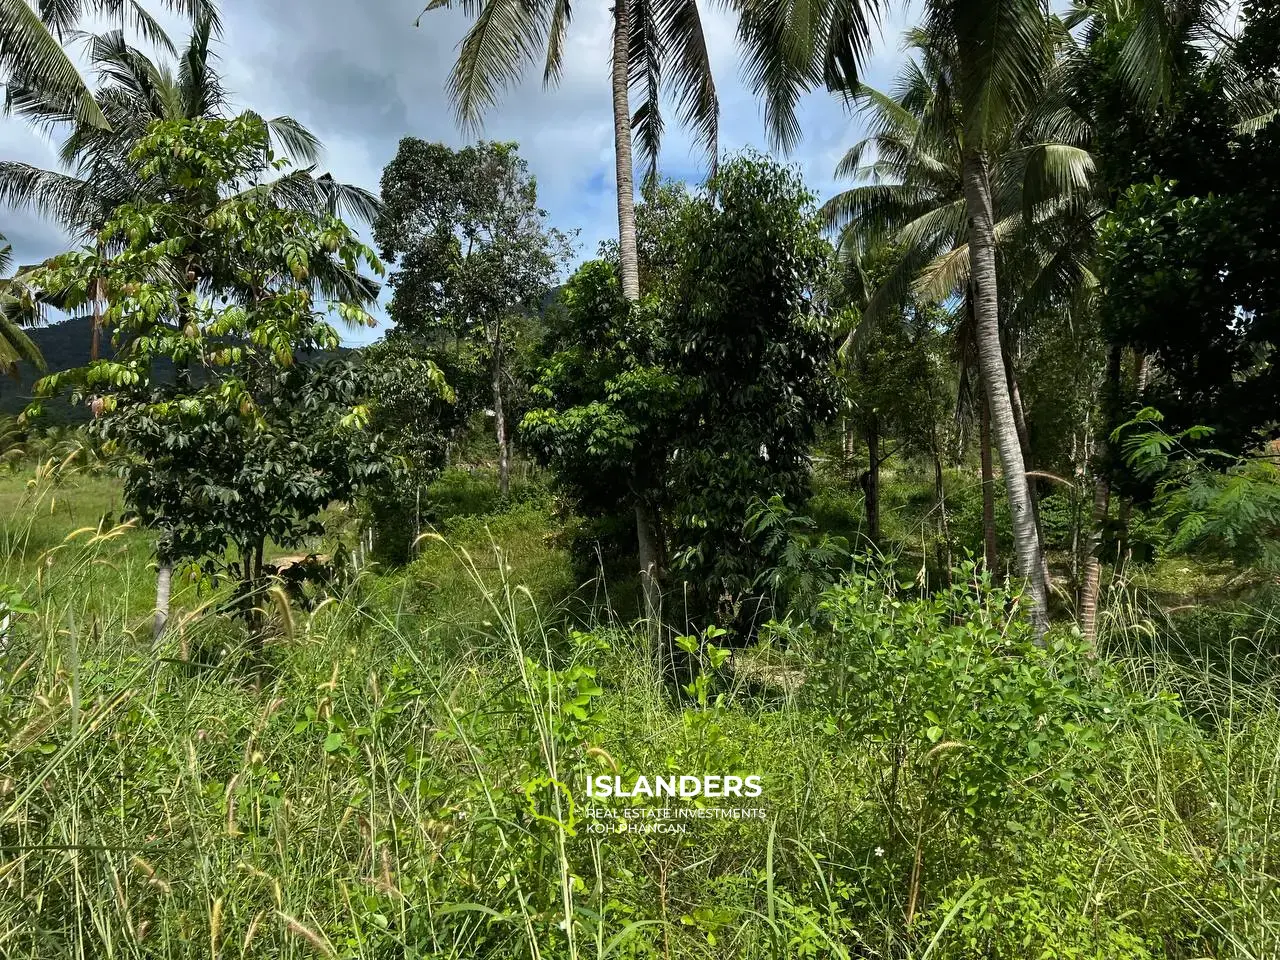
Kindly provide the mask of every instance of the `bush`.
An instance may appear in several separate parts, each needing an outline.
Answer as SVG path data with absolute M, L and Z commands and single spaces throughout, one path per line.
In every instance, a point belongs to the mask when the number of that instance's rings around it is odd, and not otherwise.
M 1110 729 L 1130 710 L 1116 680 L 1074 631 L 1054 636 L 1042 646 L 1021 610 L 1021 597 L 1011 589 L 992 585 L 989 575 L 968 562 L 956 571 L 952 587 L 929 596 L 903 598 L 879 576 L 858 573 L 827 593 L 820 605 L 832 627 L 816 644 L 817 678 L 809 685 L 830 733 L 862 739 L 890 766 L 897 790 L 889 803 L 918 806 L 929 817 L 964 819 L 982 833 L 1007 825 L 1016 830 L 1014 807 L 1031 788 L 1042 797 L 1061 800 L 1071 793 L 1078 778 L 1089 773 Z

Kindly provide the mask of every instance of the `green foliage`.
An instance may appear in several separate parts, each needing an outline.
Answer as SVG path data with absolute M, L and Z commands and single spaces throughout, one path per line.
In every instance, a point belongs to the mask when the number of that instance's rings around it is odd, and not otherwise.
M 311 278 L 335 264 L 352 273 L 364 262 L 380 270 L 376 257 L 337 219 L 277 207 L 261 190 L 245 189 L 265 171 L 285 164 L 270 153 L 264 122 L 251 114 L 236 119 L 156 123 L 135 149 L 132 159 L 163 200 L 140 199 L 115 209 L 96 250 L 62 255 L 37 274 L 42 288 L 64 291 L 69 307 L 85 303 L 95 282 L 103 284 L 108 304 L 102 320 L 116 343 L 115 357 L 49 376 L 37 387 L 42 398 L 68 389 L 76 399 L 88 398 L 95 412 L 92 434 L 128 456 L 124 467 L 126 500 L 142 522 L 163 532 L 159 554 L 168 561 L 229 570 L 243 583 L 260 575 L 266 540 L 290 546 L 322 531 L 318 514 L 333 501 L 348 501 L 387 472 L 381 439 L 366 432 L 365 386 L 350 363 L 312 359 L 318 351 L 337 347 L 338 336 L 324 316 L 329 309 L 348 322 L 372 323 L 362 305 L 349 301 L 317 302 Z M 157 374 L 166 363 L 179 369 L 175 380 Z
M 674 494 L 671 518 L 676 566 L 708 603 L 725 594 L 736 597 L 748 591 L 766 560 L 742 531 L 752 503 L 778 495 L 790 510 L 802 503 L 808 493 L 809 451 L 820 423 L 835 412 L 835 396 L 828 370 L 835 351 L 826 302 L 832 254 L 810 195 L 798 174 L 765 157 L 747 153 L 724 162 L 706 195 L 693 202 L 683 223 L 667 327 L 677 370 L 692 394 L 671 464 Z
M 451 342 L 455 352 L 477 351 L 488 369 L 487 379 L 460 378 L 454 388 L 462 392 L 462 410 L 492 406 L 504 488 L 511 440 L 508 420 L 522 396 L 526 363 L 520 362 L 536 335 L 537 316 L 547 299 L 559 270 L 568 262 L 572 248 L 570 236 L 545 224 L 546 212 L 538 207 L 536 183 L 513 143 L 484 142 L 458 150 L 406 137 L 381 177 L 384 205 L 373 226 L 382 254 L 398 264 L 389 281 L 394 293 L 388 309 L 399 333 L 438 350 Z
M 1170 534 L 1162 549 L 1169 554 L 1197 550 L 1231 558 L 1242 566 L 1256 566 L 1269 571 L 1280 569 L 1280 470 L 1270 456 L 1238 456 L 1208 447 L 1202 442 L 1214 436 L 1214 429 L 1198 425 L 1171 434 L 1163 428 L 1164 414 L 1148 406 L 1115 430 L 1112 440 L 1119 444 L 1125 462 L 1141 477 L 1155 482 L 1154 510 Z
M 639 497 L 664 504 L 667 463 L 690 392 L 672 369 L 667 332 L 652 301 L 634 308 L 622 297 L 615 266 L 604 260 L 587 262 L 575 272 L 562 291 L 560 308 L 551 314 L 551 342 L 559 347 L 547 362 L 532 393 L 536 406 L 525 415 L 521 428 L 543 462 L 553 467 L 559 481 L 572 493 L 589 516 L 623 511 Z
M 422 533 L 423 493 L 447 463 L 449 445 L 465 418 L 466 408 L 459 405 L 453 387 L 420 340 L 393 330 L 386 338 L 360 351 L 360 364 L 370 411 L 370 428 L 383 438 L 387 454 L 394 459 L 397 470 L 367 495 L 375 529 L 375 549 L 381 559 L 402 564 L 409 556 L 415 539 Z
M 1280 311 L 1273 292 L 1280 265 L 1273 234 L 1274 212 L 1267 204 L 1276 192 L 1256 153 L 1274 148 L 1273 139 L 1279 135 L 1272 127 L 1248 141 L 1233 161 L 1233 186 L 1242 192 L 1187 196 L 1182 184 L 1159 179 L 1131 186 L 1100 228 L 1100 254 L 1106 293 L 1102 311 L 1108 337 L 1152 356 L 1160 370 L 1148 389 L 1146 401 L 1164 412 L 1176 430 L 1204 424 L 1215 429 L 1219 445 L 1238 453 L 1253 445 L 1260 433 L 1272 431 L 1280 395 L 1272 357 L 1278 337 L 1276 324 Z
M 757 545 L 763 555 L 777 558 L 775 565 L 761 572 L 752 587 L 764 589 L 772 598 L 778 613 L 804 619 L 814 616 L 819 596 L 838 579 L 849 558 L 848 541 L 818 530 L 815 520 L 789 510 L 779 495 L 764 503 L 757 503 L 747 518 L 745 532 Z
M 856 573 L 825 596 L 821 607 L 832 625 L 817 647 L 822 679 L 814 690 L 830 732 L 866 740 L 921 791 L 915 801 L 935 815 L 969 817 L 976 829 L 997 832 L 1008 825 L 1018 828 L 1012 810 L 1031 787 L 1040 797 L 1070 797 L 1078 779 L 1088 774 L 1112 727 L 1127 715 L 1129 706 L 1114 677 L 1105 675 L 1078 637 L 1066 634 L 1040 645 L 1030 624 L 1018 610 L 1022 599 L 1008 588 L 998 588 L 970 562 L 960 567 L 949 590 L 907 600 L 877 577 Z
M 382 175 L 383 207 L 374 223 L 374 235 L 384 258 L 399 264 L 389 281 L 394 293 L 388 311 L 399 330 L 421 336 L 441 330 L 475 336 L 492 345 L 513 314 L 539 306 L 565 253 L 566 236 L 543 228 L 544 212 L 537 207 L 536 184 L 512 143 L 485 142 L 459 150 L 406 137 Z
M 30 607 L 0 655 L 0 870 L 25 895 L 0 897 L 0 932 L 14 960 L 47 957 L 50 943 L 115 944 L 125 956 L 167 956 L 199 947 L 219 956 L 401 957 L 410 943 L 443 958 L 596 956 L 642 958 L 916 957 L 1226 958 L 1270 956 L 1280 942 L 1272 863 L 1276 840 L 1280 715 L 1268 667 L 1274 614 L 1239 611 L 1221 636 L 1261 635 L 1234 647 L 1231 660 L 1252 671 L 1233 682 L 1199 636 L 1185 653 L 1167 621 L 1156 628 L 1168 654 L 1126 648 L 1118 630 L 1094 660 L 1068 646 L 1039 652 L 1003 607 L 1011 596 L 921 599 L 858 580 L 828 595 L 844 626 L 834 635 L 800 629 L 787 650 L 770 650 L 773 672 L 795 678 L 789 694 L 766 702 L 744 684 L 750 651 L 728 651 L 722 628 L 689 628 L 676 647 L 691 659 L 687 698 L 671 698 L 653 661 L 651 641 L 587 613 L 566 624 L 555 607 L 572 585 L 547 512 L 531 504 L 456 522 L 450 544 L 432 540 L 408 571 L 362 575 L 335 601 L 295 614 L 292 640 L 273 646 L 272 671 L 247 675 L 234 653 L 214 666 L 187 660 L 184 644 L 238 644 L 244 635 L 211 612 L 184 618 L 157 648 L 132 628 L 151 608 L 147 583 L 118 578 L 144 541 L 79 535 L 38 561 L 39 581 L 8 567 L 0 579 L 19 584 Z M 641 833 L 632 814 L 660 808 L 647 797 L 608 802 L 583 796 L 586 774 L 648 775 L 760 774 L 762 797 L 739 801 L 670 801 L 670 810 L 759 805 L 767 819 L 699 818 L 682 834 Z M 50 545 L 108 504 L 101 477 L 59 490 L 59 506 L 5 499 L 11 529 L 30 511 Z M 859 696 L 874 712 L 829 732 L 838 663 L 874 665 L 889 635 L 920 658 L 884 660 L 878 689 Z M 971 817 L 958 808 L 972 782 L 997 782 L 1004 799 Z M 1050 738 L 1034 762 L 1002 724 L 1021 721 Z M 976 687 L 948 658 L 975 658 Z M 932 743 L 925 709 L 937 714 L 945 733 Z M 962 735 L 971 748 L 927 752 Z M 954 764 L 955 783 L 935 770 Z

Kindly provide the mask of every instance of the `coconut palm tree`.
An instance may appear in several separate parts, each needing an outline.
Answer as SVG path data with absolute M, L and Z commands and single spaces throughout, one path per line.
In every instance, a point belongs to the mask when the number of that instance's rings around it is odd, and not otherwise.
M 115 208 L 145 193 L 146 185 L 129 156 L 138 141 L 155 121 L 222 117 L 230 111 L 230 101 L 215 67 L 211 43 L 217 29 L 216 9 L 196 16 L 188 43 L 174 64 L 158 63 L 128 43 L 121 29 L 93 37 L 88 45 L 91 63 L 102 81 L 96 97 L 110 125 L 107 129 L 78 121 L 61 99 L 34 88 L 10 88 L 10 109 L 41 128 L 69 131 L 59 151 L 66 173 L 11 161 L 0 162 L 0 204 L 31 209 L 49 218 L 80 241 L 93 243 Z M 279 117 L 264 121 L 276 147 L 304 165 L 252 189 L 267 190 L 282 205 L 319 210 L 371 222 L 379 204 L 375 196 L 362 188 L 338 183 L 331 175 L 315 173 L 321 151 L 318 139 L 293 118 Z M 322 291 L 367 302 L 377 296 L 377 284 L 357 274 L 340 271 L 316 276 Z M 92 358 L 99 356 L 102 300 L 94 299 Z
M 654 177 L 664 125 L 659 96 L 665 91 L 675 98 L 678 118 L 693 129 L 714 166 L 717 151 L 719 106 L 697 0 L 617 0 L 611 8 L 613 32 L 611 74 L 619 245 L 619 276 L 623 295 L 634 303 L 640 296 L 634 193 L 633 140 L 638 143 L 650 177 Z M 423 12 L 458 6 L 474 20 L 461 45 L 448 87 L 461 126 L 477 129 L 484 111 L 495 104 L 504 89 L 519 79 L 527 63 L 542 59 L 544 85 L 553 87 L 562 73 L 564 40 L 571 18 L 570 0 L 555 0 L 549 3 L 511 3 L 506 0 L 432 0 Z M 655 619 L 659 602 L 657 575 L 659 553 L 656 514 L 639 496 L 635 504 L 642 584 L 649 618 Z M 632 110 L 632 94 L 639 100 Z
M 20 272 L 18 276 L 0 279 L 0 369 L 11 376 L 16 375 L 18 364 L 24 361 L 43 373 L 46 369 L 44 360 L 39 349 L 26 334 L 22 328 L 38 316 L 39 308 L 38 302 L 32 291 L 24 282 Z M 11 263 L 11 247 L 0 234 L 0 274 L 8 273 Z
M 106 128 L 108 123 L 81 74 L 63 47 L 64 41 L 74 33 L 79 23 L 90 16 L 117 23 L 121 29 L 132 28 L 148 42 L 173 52 L 172 43 L 157 21 L 138 0 L 5 0 L 0 0 L 0 75 L 6 84 L 38 90 L 60 102 L 65 110 L 80 122 L 93 127 Z M 211 17 L 216 30 L 217 16 L 213 0 L 165 0 L 166 8 L 191 18 Z
M 875 293 L 855 337 L 870 336 L 883 310 L 910 294 L 957 302 L 956 347 L 962 385 L 979 362 L 977 313 L 971 272 L 969 220 L 962 165 L 965 151 L 963 105 L 955 89 L 955 47 L 918 29 L 907 32 L 911 55 L 891 95 L 860 84 L 849 94 L 869 121 L 872 135 L 849 150 L 836 172 L 864 182 L 833 197 L 823 208 L 829 224 L 839 230 L 844 251 L 891 242 L 902 257 Z M 1081 254 L 1091 236 L 1091 222 L 1079 212 L 1097 207 L 1091 200 L 1092 157 L 1079 145 L 1041 140 L 1020 116 L 989 136 L 995 250 L 1004 279 L 1000 288 L 998 319 L 1003 339 L 1003 370 L 1025 469 L 1031 469 L 1029 440 L 1011 357 L 1011 347 L 1035 319 L 1086 280 Z M 991 497 L 990 458 L 984 448 L 984 501 Z M 960 401 L 986 396 L 985 380 L 974 389 L 961 390 Z M 981 414 L 984 442 L 989 433 L 990 413 L 985 404 Z M 1038 513 L 1032 485 L 1026 491 L 1038 531 Z M 1048 573 L 1042 548 L 1038 560 L 1047 589 Z M 986 554 L 993 561 L 993 537 L 988 529 Z M 984 518 L 991 520 L 990 503 L 984 503 Z

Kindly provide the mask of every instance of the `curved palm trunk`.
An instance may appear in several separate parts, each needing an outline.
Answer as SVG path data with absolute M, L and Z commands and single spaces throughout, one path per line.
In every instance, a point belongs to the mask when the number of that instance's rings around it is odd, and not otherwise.
M 615 146 L 617 207 L 619 230 L 619 275 L 623 296 L 632 303 L 638 301 L 640 294 L 635 213 L 631 121 L 629 103 L 629 58 L 630 26 L 627 0 L 617 0 L 614 9 L 614 41 L 612 61 L 612 91 Z M 639 569 L 646 618 L 657 624 L 660 608 L 660 592 L 658 579 L 660 547 L 657 521 L 654 511 L 644 499 L 645 490 L 634 489 Z
M 1038 634 L 1043 634 L 1048 624 L 1043 552 L 1031 506 L 1025 464 L 1014 418 L 1000 339 L 995 252 L 991 193 L 984 156 L 972 149 L 967 149 L 963 161 L 964 188 L 968 215 L 976 326 L 977 353 L 986 387 L 993 436 L 1002 464 L 1012 521 L 1018 574 L 1026 580 L 1032 622 Z
M 1036 470 L 1020 391 L 1009 353 L 1004 351 L 1004 361 L 1010 392 L 1011 407 L 1024 461 L 1025 470 L 1030 473 Z M 1042 545 L 1041 558 L 1046 594 L 1051 587 L 1051 580 L 1047 562 L 1047 556 L 1043 548 L 1044 538 L 1039 506 L 1039 494 L 1035 480 L 1029 478 L 1027 486 L 1028 495 L 1039 541 Z

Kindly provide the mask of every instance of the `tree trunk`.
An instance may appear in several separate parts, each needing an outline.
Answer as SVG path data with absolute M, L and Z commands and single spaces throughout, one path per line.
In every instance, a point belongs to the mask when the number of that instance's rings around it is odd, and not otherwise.
M 867 472 L 864 478 L 864 497 L 867 525 L 867 536 L 872 545 L 878 547 L 880 542 L 880 448 L 878 426 L 873 418 L 866 432 L 869 459 Z
M 622 294 L 629 301 L 638 301 L 640 294 L 634 199 L 631 120 L 629 106 L 629 72 L 628 65 L 630 29 L 628 4 L 620 0 L 614 8 L 614 41 L 612 67 L 612 86 L 615 144 L 617 207 L 619 229 L 619 269 Z
M 1035 463 L 1031 448 L 1020 391 L 1009 353 L 1005 350 L 1004 357 L 1005 370 L 1009 385 L 1011 406 L 1026 471 L 1032 473 L 1035 469 Z M 1039 508 L 1039 493 L 1036 479 L 1029 477 L 1027 484 L 1028 495 L 1039 541 L 1043 546 L 1044 540 Z M 1051 586 L 1051 580 L 1047 564 L 1047 558 L 1042 545 L 1041 556 L 1043 570 L 1042 574 L 1047 594 Z
M 1095 642 L 1097 630 L 1097 612 L 1100 588 L 1102 538 L 1110 501 L 1111 486 L 1108 471 L 1108 436 L 1113 420 L 1119 392 L 1120 347 L 1114 344 L 1109 351 L 1103 411 L 1100 434 L 1094 441 L 1091 459 L 1095 478 L 1094 500 L 1088 552 L 1083 572 L 1079 608 L 1079 617 L 1082 635 L 1091 644 Z
M 641 584 L 646 618 L 653 624 L 659 623 L 661 600 L 659 588 L 659 557 L 657 523 L 654 511 L 650 505 L 638 496 L 635 506 L 636 523 Z
M 500 333 L 494 339 L 493 346 L 492 379 L 496 436 L 498 446 L 500 495 L 505 498 L 509 495 L 510 479 L 510 452 L 503 401 L 501 377 L 502 373 L 502 342 Z
M 947 512 L 943 464 L 941 447 L 935 429 L 931 443 L 935 468 L 935 505 L 939 518 L 941 579 L 944 585 L 949 584 L 953 561 L 951 550 Z
M 95 293 L 93 303 L 93 308 L 91 336 L 91 362 L 100 359 L 101 349 L 102 303 L 101 298 L 102 286 L 100 280 L 95 280 Z
M 163 637 L 169 616 L 171 591 L 172 565 L 166 560 L 161 557 L 158 561 L 156 601 L 153 630 L 153 639 L 156 643 Z
M 1133 504 L 1133 497 L 1123 497 L 1120 506 L 1118 520 L 1118 547 L 1117 564 L 1120 569 L 1124 568 L 1130 558 L 1129 540 L 1130 522 Z M 1146 353 L 1135 350 L 1133 373 L 1136 405 L 1140 407 L 1144 406 L 1144 397 L 1149 375 L 1150 364 Z M 1119 398 L 1119 376 L 1117 372 L 1115 397 Z M 1116 411 L 1118 414 L 1118 398 Z
M 1048 624 L 1043 552 L 1031 506 L 1026 471 L 1013 413 L 1000 338 L 992 205 L 985 158 L 972 148 L 966 150 L 963 165 L 965 195 L 969 222 L 971 273 L 974 289 L 977 352 L 986 385 L 992 432 L 1002 464 L 1014 535 L 1018 574 L 1026 580 L 1031 619 L 1037 634 L 1042 636 Z
M 998 561 L 998 546 L 994 510 L 994 474 L 991 450 L 990 416 L 985 387 L 980 385 L 978 400 L 980 408 L 980 449 L 983 507 L 984 561 L 987 569 L 994 578 L 996 574 Z
M 628 4 L 620 0 L 614 7 L 614 37 L 612 60 L 612 98 L 615 148 L 616 194 L 619 231 L 619 271 L 621 290 L 625 299 L 634 304 L 640 297 L 635 211 L 631 121 L 629 102 L 629 55 L 630 25 Z M 646 491 L 638 484 L 634 492 L 639 566 L 646 615 L 656 627 L 660 613 L 659 556 L 663 551 L 658 544 L 659 535 L 653 509 L 645 500 Z

